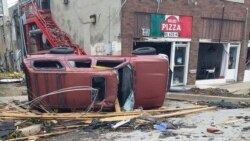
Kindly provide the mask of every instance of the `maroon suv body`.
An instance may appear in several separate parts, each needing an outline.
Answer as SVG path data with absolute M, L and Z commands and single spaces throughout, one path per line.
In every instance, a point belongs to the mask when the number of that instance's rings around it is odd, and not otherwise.
M 72 54 L 65 55 L 61 54 L 58 55 L 54 54 L 46 54 L 42 55 L 32 55 L 25 59 L 24 60 L 24 72 L 25 70 L 29 98 L 32 100 L 49 93 L 59 90 L 64 89 L 64 91 L 43 98 L 40 103 L 45 107 L 65 109 L 80 108 L 87 108 L 94 100 L 94 106 L 97 107 L 113 108 L 117 96 L 122 107 L 129 96 L 133 91 L 135 103 L 134 108 L 140 107 L 149 108 L 159 107 L 163 105 L 164 100 L 167 89 L 168 71 L 168 59 L 159 55 L 140 56 L 120 57 L 105 57 L 83 56 Z M 93 91 L 94 90 L 87 89 L 87 87 L 92 87 L 98 90 L 97 97 Z M 71 91 L 73 87 L 77 87 L 81 88 L 86 85 L 86 90 L 84 89 L 75 90 Z

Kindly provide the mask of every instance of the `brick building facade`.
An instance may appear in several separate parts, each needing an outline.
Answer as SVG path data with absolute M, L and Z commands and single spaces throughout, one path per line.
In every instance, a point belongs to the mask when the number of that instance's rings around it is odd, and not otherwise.
M 249 19 L 248 8 L 250 4 L 250 0 L 235 2 L 224 0 L 162 0 L 157 2 L 156 0 L 127 0 L 127 1 L 122 10 L 121 24 L 122 54 L 130 54 L 135 47 L 137 42 L 144 42 L 148 42 L 140 31 L 144 28 L 151 30 L 153 28 L 150 22 L 153 14 L 159 14 L 183 16 L 188 16 L 192 17 L 192 31 L 190 39 L 186 41 L 182 39 L 188 43 L 189 49 L 185 52 L 189 52 L 186 63 L 188 63 L 186 69 L 187 76 L 185 84 L 196 84 L 199 72 L 198 68 L 199 62 L 199 50 L 203 45 L 205 49 L 209 45 L 208 50 L 212 52 L 216 50 L 216 46 L 224 46 L 225 50 L 227 48 L 227 54 L 229 54 L 229 60 L 236 62 L 236 66 L 230 66 L 230 61 L 224 61 L 225 62 L 229 62 L 225 68 L 226 72 L 223 72 L 221 65 L 217 67 L 217 75 L 218 79 L 225 79 L 228 72 L 230 72 L 234 67 L 234 73 L 236 73 L 236 77 L 235 81 L 243 81 L 245 68 L 247 45 L 249 38 Z M 175 41 L 182 41 L 181 39 L 173 38 L 169 38 L 164 41 L 172 43 Z M 153 39 L 163 39 L 166 37 L 151 37 L 148 35 L 147 39 L 151 38 L 151 46 L 155 44 L 152 43 Z M 239 53 L 238 59 L 232 56 L 237 56 L 237 49 Z M 205 73 L 209 73 L 208 67 L 205 71 Z M 213 74 L 215 78 L 216 73 L 212 71 Z M 218 57 L 223 55 L 219 53 Z M 204 56 L 200 53 L 200 57 Z M 219 63 L 223 64 L 223 60 Z M 201 78 L 206 77 L 201 75 Z M 227 74 L 220 74 L 218 73 L 225 73 Z M 146 43 L 142 45 L 147 45 Z M 174 45 L 169 45 L 170 47 Z
M 220 83 L 250 81 L 250 50 L 248 42 L 249 38 L 250 16 L 249 12 L 250 0 L 118 0 L 108 0 L 100 2 L 97 0 L 84 0 L 86 1 L 77 0 L 73 2 L 65 3 L 62 1 L 56 1 L 42 0 L 52 5 L 46 10 L 50 12 L 51 17 L 61 30 L 67 32 L 71 40 L 82 48 L 90 55 L 128 55 L 135 49 L 143 47 L 153 47 L 159 53 L 168 55 L 170 62 L 170 66 L 173 73 L 172 78 L 172 86 L 178 85 Z M 94 15 L 95 23 L 91 22 Z

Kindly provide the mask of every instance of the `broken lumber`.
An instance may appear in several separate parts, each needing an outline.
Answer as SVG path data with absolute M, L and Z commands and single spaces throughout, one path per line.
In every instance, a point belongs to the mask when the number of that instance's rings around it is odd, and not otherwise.
M 11 119 L 11 118 L 16 119 L 24 119 L 31 118 L 48 119 L 46 120 L 53 119 L 51 120 L 55 119 L 59 120 L 60 119 L 78 119 L 87 120 L 95 118 L 116 117 L 123 116 L 138 116 L 142 113 L 139 111 L 135 111 L 137 112 L 129 112 L 111 113 L 100 114 L 96 113 L 80 113 L 58 114 L 50 114 L 46 113 L 40 114 L 39 115 L 31 113 L 27 114 L 21 113 L 12 113 L 4 112 L 0 113 L 0 118 Z M 199 106 L 195 107 L 183 108 L 172 109 L 154 110 L 150 110 L 142 111 L 146 113 L 159 112 L 157 111 L 164 112 L 181 111 L 185 110 L 194 109 L 206 108 L 208 106 Z
M 121 110 L 118 98 L 116 98 L 115 103 L 115 111 L 119 113 L 121 112 Z
M 22 108 L 18 106 L 13 103 L 6 103 L 7 105 L 14 108 L 18 111 L 28 113 L 29 111 Z
M 239 122 L 243 122 L 245 120 L 243 119 L 236 119 L 234 120 L 229 120 L 224 122 L 223 124 L 228 125 L 229 124 L 233 124 Z
M 118 121 L 120 121 L 132 119 L 140 117 L 140 115 L 131 115 L 133 116 L 129 115 L 127 116 L 120 116 L 114 117 L 104 118 L 100 119 L 100 121 L 105 122 Z
M 28 140 L 30 138 L 36 138 L 45 137 L 57 135 L 64 134 L 72 131 L 58 131 L 60 132 L 56 132 L 44 134 L 34 135 L 35 136 L 22 137 L 13 139 L 5 140 L 8 141 L 15 141 L 24 140 Z
M 152 116 L 154 118 L 166 118 L 171 117 L 184 115 L 189 114 L 195 113 L 197 112 L 209 110 L 215 109 L 218 107 L 205 107 L 207 108 L 203 108 L 192 110 L 181 111 L 167 114 L 163 114 Z M 134 115 L 132 116 L 125 116 L 113 117 L 100 119 L 100 121 L 106 121 L 104 122 L 111 121 L 120 121 L 125 120 L 132 119 L 140 117 L 140 115 Z
M 90 126 L 88 125 L 71 125 L 67 126 L 63 126 L 53 127 L 53 130 L 57 130 L 66 129 L 72 129 L 76 128 Z
M 166 114 L 158 115 L 156 115 L 152 117 L 159 118 L 166 118 L 170 117 L 179 116 L 183 115 L 190 114 L 202 111 L 211 110 L 218 108 L 216 107 L 205 107 L 207 108 L 196 109 L 192 110 L 182 111 Z

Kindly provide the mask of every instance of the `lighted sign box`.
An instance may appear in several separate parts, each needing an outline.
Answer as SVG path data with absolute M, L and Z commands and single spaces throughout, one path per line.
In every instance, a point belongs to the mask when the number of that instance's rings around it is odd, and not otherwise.
M 244 3 L 244 0 L 224 0 L 227 1 L 240 3 Z
M 170 38 L 191 38 L 192 28 L 192 17 L 188 16 L 184 16 L 168 15 L 152 14 L 151 17 L 151 36 L 158 36 Z

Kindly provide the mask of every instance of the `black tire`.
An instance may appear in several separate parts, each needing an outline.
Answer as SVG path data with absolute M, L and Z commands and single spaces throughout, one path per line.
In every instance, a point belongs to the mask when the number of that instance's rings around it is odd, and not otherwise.
M 69 47 L 58 47 L 50 49 L 50 52 L 48 53 L 53 54 L 73 54 L 74 53 L 74 49 L 73 49 Z
M 137 55 L 156 55 L 156 49 L 152 47 L 141 47 L 143 48 L 138 48 L 133 51 L 132 54 Z

